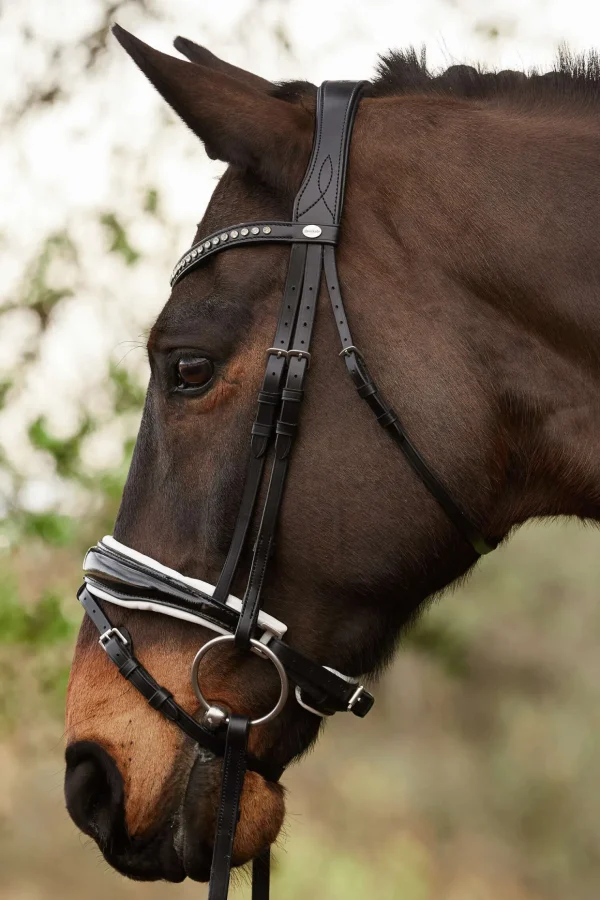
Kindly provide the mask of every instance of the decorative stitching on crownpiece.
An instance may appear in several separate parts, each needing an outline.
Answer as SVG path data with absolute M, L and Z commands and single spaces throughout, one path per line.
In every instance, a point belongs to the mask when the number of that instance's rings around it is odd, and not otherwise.
M 323 105 L 319 92 L 317 98 L 318 101 L 317 106 L 316 127 L 317 145 L 311 161 L 310 169 L 305 176 L 304 183 L 296 199 L 294 213 L 294 218 L 297 222 L 306 211 L 300 212 L 300 205 L 302 197 L 309 185 L 316 165 L 320 150 L 322 132 L 323 118 Z

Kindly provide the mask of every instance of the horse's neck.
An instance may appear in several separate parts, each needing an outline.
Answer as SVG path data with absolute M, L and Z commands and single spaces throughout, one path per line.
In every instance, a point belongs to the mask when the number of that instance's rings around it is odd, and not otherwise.
M 422 151 L 422 192 L 434 191 L 435 199 L 430 225 L 436 233 L 436 257 L 461 294 L 460 314 L 472 323 L 473 353 L 499 410 L 498 424 L 505 443 L 506 480 L 499 529 L 538 515 L 573 514 L 600 519 L 600 125 L 591 115 L 470 109 L 461 106 L 458 120 L 453 123 L 450 111 L 437 148 Z

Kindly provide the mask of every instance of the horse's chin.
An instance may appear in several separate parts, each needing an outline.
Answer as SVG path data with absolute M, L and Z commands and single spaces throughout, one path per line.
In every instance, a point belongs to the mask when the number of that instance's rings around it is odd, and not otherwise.
M 196 881 L 205 882 L 209 879 L 219 797 L 221 773 L 221 762 L 213 758 L 211 754 L 201 751 L 192 766 L 186 790 L 175 820 L 173 831 L 173 846 L 186 876 Z M 276 840 L 283 822 L 285 811 L 282 787 L 252 772 L 247 772 L 242 795 L 240 820 L 237 827 L 232 861 L 234 866 L 241 866 L 253 859 Z
M 104 847 L 97 841 L 106 861 L 119 873 L 131 879 L 139 881 L 153 881 L 162 880 L 174 883 L 179 883 L 186 879 L 187 873 L 183 864 L 177 853 L 173 841 L 172 830 L 170 826 L 166 831 L 162 831 L 148 840 L 135 837 L 129 840 L 126 847 L 117 848 L 112 846 Z

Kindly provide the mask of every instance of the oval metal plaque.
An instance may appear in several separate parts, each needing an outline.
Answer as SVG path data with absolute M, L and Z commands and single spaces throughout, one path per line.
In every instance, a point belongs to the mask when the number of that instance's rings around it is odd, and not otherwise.
M 315 238 L 320 236 L 322 232 L 322 228 L 317 225 L 306 225 L 302 230 L 303 235 L 309 238 Z

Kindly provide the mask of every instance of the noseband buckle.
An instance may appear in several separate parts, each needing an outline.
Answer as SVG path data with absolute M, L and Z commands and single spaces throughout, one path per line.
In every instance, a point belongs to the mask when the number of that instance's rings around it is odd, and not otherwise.
M 99 636 L 98 644 L 105 650 L 108 642 L 112 639 L 117 638 L 124 646 L 128 646 L 129 642 L 118 628 L 112 627 Z

